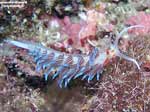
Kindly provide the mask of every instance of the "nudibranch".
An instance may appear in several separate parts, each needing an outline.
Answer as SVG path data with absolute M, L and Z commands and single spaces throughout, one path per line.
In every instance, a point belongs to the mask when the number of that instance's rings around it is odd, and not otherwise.
M 118 47 L 118 43 L 120 38 L 121 38 L 122 34 L 126 32 L 130 29 L 144 27 L 140 25 L 134 25 L 136 26 L 131 26 L 126 28 L 120 32 L 116 38 L 115 42 L 112 44 L 108 50 L 102 53 L 100 53 L 98 48 L 94 47 L 92 51 L 89 55 L 77 54 L 66 53 L 58 51 L 55 50 L 51 48 L 47 48 L 42 45 L 37 44 L 35 43 L 22 41 L 18 41 L 10 39 L 5 39 L 4 42 L 11 44 L 17 47 L 19 47 L 25 49 L 29 51 L 29 55 L 33 57 L 34 61 L 36 64 L 36 71 L 39 72 L 42 70 L 44 71 L 44 75 L 45 80 L 47 80 L 49 75 L 52 79 L 54 79 L 58 77 L 58 83 L 61 88 L 63 87 L 67 87 L 68 83 L 73 79 L 75 79 L 79 77 L 83 80 L 86 79 L 89 83 L 95 76 L 98 81 L 100 78 L 101 73 L 102 75 L 104 65 L 106 64 L 108 60 L 112 59 L 114 57 L 118 56 L 132 62 L 136 65 L 139 70 L 140 68 L 140 67 L 137 61 L 134 59 L 121 53 Z

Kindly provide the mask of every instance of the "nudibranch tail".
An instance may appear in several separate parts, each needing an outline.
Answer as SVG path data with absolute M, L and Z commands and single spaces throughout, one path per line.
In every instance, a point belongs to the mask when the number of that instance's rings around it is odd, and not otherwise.
M 23 42 L 17 41 L 10 39 L 6 39 L 3 41 L 9 44 L 11 44 L 17 47 L 23 48 L 29 50 L 31 50 L 32 47 L 31 46 L 32 44 L 28 42 Z
M 132 62 L 136 65 L 139 70 L 140 70 L 140 66 L 136 60 L 120 52 L 118 45 L 119 41 L 119 40 L 125 32 L 126 32 L 131 29 L 136 28 L 144 28 L 144 26 L 140 25 L 133 25 L 135 26 L 131 26 L 126 28 L 120 32 L 116 38 L 114 45 L 116 53 L 116 56 L 118 56 L 122 58 Z

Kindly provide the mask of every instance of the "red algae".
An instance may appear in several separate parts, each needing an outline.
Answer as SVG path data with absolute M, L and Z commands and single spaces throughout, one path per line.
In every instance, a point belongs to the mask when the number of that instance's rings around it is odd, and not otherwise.
M 150 14 L 143 12 L 138 12 L 137 15 L 133 16 L 131 16 L 131 17 L 127 19 L 125 23 L 128 25 L 132 25 L 130 26 L 135 25 L 141 25 L 145 27 L 141 29 L 137 28 L 130 30 L 129 33 L 131 33 L 135 35 L 142 36 L 150 34 Z

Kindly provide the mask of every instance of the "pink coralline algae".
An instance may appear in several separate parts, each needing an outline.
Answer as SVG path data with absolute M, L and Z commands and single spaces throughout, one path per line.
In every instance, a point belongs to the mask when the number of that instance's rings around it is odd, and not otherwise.
M 67 39 L 60 41 L 62 42 L 57 42 L 54 44 L 54 48 L 56 49 L 60 49 L 64 51 L 64 49 L 68 49 L 69 46 L 72 46 L 73 48 L 77 48 L 77 46 L 81 46 L 80 41 L 79 37 L 78 39 L 78 34 L 80 31 L 83 24 L 85 24 L 85 22 L 84 21 L 76 23 L 73 23 L 68 16 L 65 16 L 63 19 L 53 18 L 50 22 L 54 21 L 58 23 L 57 24 L 60 26 L 59 33 L 61 34 L 61 38 L 65 38 L 64 37 Z
M 150 14 L 144 12 L 140 12 L 135 16 L 133 16 L 128 19 L 125 23 L 128 25 L 138 25 L 136 24 L 141 25 L 144 27 L 142 28 L 136 28 L 129 31 L 129 33 L 131 33 L 135 35 L 138 35 L 143 36 L 149 34 L 150 34 Z
M 104 20 L 106 20 L 105 14 L 102 13 L 96 10 L 87 10 L 86 14 L 80 16 L 85 16 L 82 18 L 75 22 L 71 20 L 72 19 L 67 16 L 66 16 L 62 19 L 54 18 L 49 22 L 53 21 L 57 21 L 58 25 L 59 23 L 60 28 L 59 33 L 60 31 L 61 37 L 67 37 L 66 39 L 59 43 L 59 46 L 61 46 L 61 48 L 68 49 L 68 46 L 71 46 L 72 48 L 79 49 L 84 49 L 84 51 L 90 51 L 92 45 L 88 44 L 88 40 L 96 40 L 96 35 L 98 30 L 98 26 L 100 26 L 104 29 L 108 29 L 106 30 L 111 31 L 113 28 L 110 23 Z M 56 43 L 56 47 L 58 47 L 58 43 Z
M 93 22 L 86 20 L 88 21 L 83 21 L 81 20 L 77 23 L 75 23 L 71 22 L 70 18 L 66 16 L 61 22 L 59 19 L 59 22 L 61 26 L 61 31 L 60 31 L 62 35 L 67 35 L 68 37 L 67 41 L 64 42 L 65 46 L 67 45 L 71 45 L 75 47 L 75 48 L 80 47 L 86 45 L 81 41 L 86 40 L 88 39 L 86 38 L 90 38 L 95 39 L 96 33 L 96 29 L 97 31 L 96 27 L 97 23 L 95 21 L 91 21 Z
M 64 20 L 60 22 L 61 26 L 61 31 L 59 32 L 63 35 L 67 35 L 68 37 L 67 42 L 64 43 L 67 44 L 68 43 L 70 45 L 79 45 L 78 42 L 79 42 L 78 35 L 79 30 L 80 31 L 82 24 L 80 23 L 72 23 L 69 17 L 67 16 L 63 19 Z

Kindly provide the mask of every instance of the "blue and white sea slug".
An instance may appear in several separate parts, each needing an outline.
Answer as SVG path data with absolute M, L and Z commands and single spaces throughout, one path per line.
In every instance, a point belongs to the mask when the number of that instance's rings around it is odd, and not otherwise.
M 29 55 L 33 57 L 36 64 L 36 71 L 38 72 L 42 70 L 44 71 L 44 77 L 46 81 L 48 78 L 48 76 L 51 76 L 53 80 L 54 79 L 57 77 L 59 78 L 58 83 L 61 88 L 64 86 L 65 87 L 67 87 L 68 83 L 73 79 L 75 79 L 79 77 L 83 79 L 87 79 L 88 82 L 90 82 L 95 76 L 98 81 L 100 78 L 101 73 L 102 75 L 103 68 L 106 62 L 112 58 L 118 56 L 132 62 L 136 65 L 139 70 L 141 68 L 136 60 L 121 53 L 118 47 L 118 43 L 120 38 L 121 38 L 122 34 L 126 32 L 130 29 L 135 28 L 140 28 L 144 26 L 138 25 L 134 25 L 136 26 L 131 26 L 126 28 L 120 32 L 116 38 L 115 43 L 110 46 L 110 50 L 109 48 L 108 51 L 101 53 L 99 52 L 98 48 L 94 47 L 92 51 L 89 55 L 77 54 L 71 54 L 57 51 L 53 49 L 44 47 L 44 46 L 37 44 L 29 42 L 24 42 L 8 39 L 4 40 L 6 43 L 11 44 L 18 47 L 25 49 L 29 51 Z

